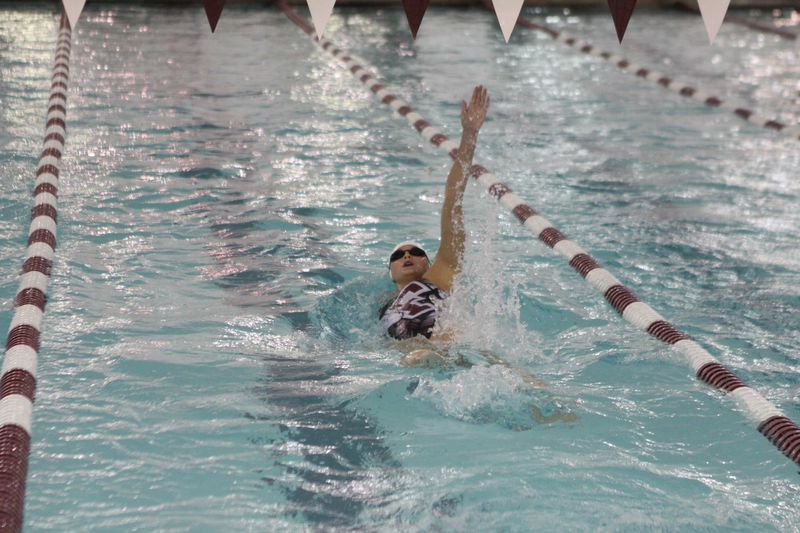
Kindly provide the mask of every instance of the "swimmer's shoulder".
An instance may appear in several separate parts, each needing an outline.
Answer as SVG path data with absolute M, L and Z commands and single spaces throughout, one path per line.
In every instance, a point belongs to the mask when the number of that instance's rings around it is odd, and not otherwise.
M 441 255 L 437 253 L 437 255 L 428 271 L 423 275 L 423 279 L 431 282 L 438 288 L 446 293 L 449 293 L 452 287 L 453 280 L 458 270 L 438 256 Z

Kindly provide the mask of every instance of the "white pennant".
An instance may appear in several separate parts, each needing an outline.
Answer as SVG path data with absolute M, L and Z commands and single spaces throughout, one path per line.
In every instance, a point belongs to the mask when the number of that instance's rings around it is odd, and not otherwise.
M 325 28 L 331 15 L 334 6 L 335 0 L 307 0 L 312 19 L 317 35 L 317 37 L 321 39 Z
M 512 32 L 519 17 L 524 0 L 492 0 L 496 15 L 500 24 L 505 41 L 508 43 Z
M 713 44 L 718 31 L 720 28 L 730 3 L 730 0 L 698 0 L 700 10 L 708 35 L 710 44 Z
M 86 0 L 63 0 L 63 5 L 67 15 L 70 25 L 71 29 L 75 30 L 74 29 L 77 23 L 83 9 Z

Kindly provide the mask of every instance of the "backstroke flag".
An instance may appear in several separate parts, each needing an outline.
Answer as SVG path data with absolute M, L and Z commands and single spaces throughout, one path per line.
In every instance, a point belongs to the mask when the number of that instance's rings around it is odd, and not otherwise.
M 203 3 L 212 33 L 214 33 L 222 11 L 224 6 L 225 0 L 203 0 Z
M 316 31 L 317 37 L 321 39 L 333 9 L 336 0 L 307 0 L 313 23 Z
M 623 39 L 626 30 L 636 4 L 636 0 L 608 0 L 609 9 L 610 9 L 618 38 L 620 44 Z
M 416 39 L 417 33 L 428 4 L 428 0 L 403 0 L 403 5 L 411 31 L 413 39 Z
M 709 43 L 713 44 L 718 31 L 720 28 L 730 3 L 730 0 L 698 0 L 700 10 L 707 32 L 709 39 Z
M 507 44 L 518 19 L 524 0 L 492 0 L 493 6 L 501 28 L 504 38 Z
M 85 4 L 85 0 L 63 0 L 63 5 L 71 28 L 74 29 L 79 19 L 81 13 Z

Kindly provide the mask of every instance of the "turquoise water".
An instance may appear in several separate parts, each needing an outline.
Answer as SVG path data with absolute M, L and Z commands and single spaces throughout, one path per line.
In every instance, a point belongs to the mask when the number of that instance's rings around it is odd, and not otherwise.
M 463 334 L 452 350 L 477 363 L 472 368 L 406 369 L 398 365 L 402 350 L 380 335 L 374 312 L 390 288 L 384 262 L 394 243 L 412 237 L 435 249 L 443 182 L 450 161 L 394 116 L 275 10 L 226 7 L 216 35 L 208 33 L 203 10 L 100 6 L 89 6 L 73 38 L 67 140 L 59 199 L 59 243 L 43 330 L 26 509 L 27 531 L 493 530 L 498 531 L 786 531 L 800 528 L 798 471 L 725 398 L 696 380 L 681 356 L 627 324 L 562 259 L 536 241 L 476 185 L 469 188 L 465 205 L 469 235 L 466 274 L 453 299 Z M 367 63 L 423 116 L 456 138 L 460 100 L 476 82 L 488 85 L 493 103 L 475 158 L 596 257 L 641 298 L 692 336 L 794 420 L 800 420 L 800 221 L 799 143 L 685 99 L 521 27 L 506 46 L 492 15 L 476 10 L 430 10 L 413 44 L 401 10 L 335 9 L 327 36 Z M 795 44 L 728 25 L 710 48 L 699 18 L 641 11 L 633 19 L 622 47 L 623 56 L 721 96 L 734 96 L 766 116 L 797 124 L 799 66 Z M 0 265 L 7 274 L 0 287 L 8 325 L 24 248 L 54 45 L 55 16 L 46 10 L 3 7 L 0 13 L 0 177 Z M 611 52 L 619 49 L 606 13 L 527 12 Z M 480 363 L 479 350 L 490 350 L 548 382 L 547 390 L 531 390 L 513 369 Z M 572 409 L 579 418 L 575 424 L 535 424 L 530 407 Z

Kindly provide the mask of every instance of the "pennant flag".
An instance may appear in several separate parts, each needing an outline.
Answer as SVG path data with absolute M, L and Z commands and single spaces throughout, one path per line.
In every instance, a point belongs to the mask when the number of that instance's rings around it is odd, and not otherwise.
M 416 39 L 417 33 L 428 4 L 428 0 L 403 0 L 403 5 L 412 34 L 413 39 Z
M 730 3 L 730 0 L 698 0 L 700 10 L 707 32 L 710 44 L 713 44 L 718 31 L 720 28 Z
M 203 0 L 203 3 L 211 29 L 212 33 L 214 33 L 224 6 L 225 0 Z
M 335 0 L 307 0 L 310 12 L 315 29 L 318 38 L 321 39 L 333 9 Z
M 616 30 L 619 42 L 623 40 L 624 35 L 636 4 L 636 0 L 608 0 L 608 4 L 610 9 Z
M 85 4 L 85 0 L 63 0 L 63 6 L 67 16 L 70 26 L 70 28 L 74 29 L 78 21 L 83 9 Z
M 519 17 L 524 0 L 492 0 L 496 15 L 500 24 L 505 41 L 508 43 L 511 34 Z

